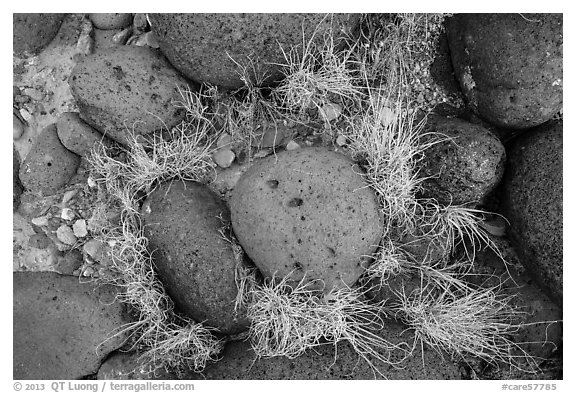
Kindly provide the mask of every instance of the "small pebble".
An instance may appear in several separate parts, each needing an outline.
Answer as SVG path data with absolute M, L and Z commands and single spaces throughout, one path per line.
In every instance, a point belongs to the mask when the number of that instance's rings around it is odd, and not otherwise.
M 74 219 L 75 215 L 74 211 L 72 209 L 68 208 L 63 208 L 61 212 L 61 218 L 65 220 L 70 220 Z
M 71 199 L 77 194 L 78 190 L 70 190 L 65 192 L 62 198 L 61 205 L 62 206 L 66 206 Z
M 94 40 L 93 35 L 94 37 L 93 24 L 88 20 L 84 20 L 81 27 L 81 32 L 76 45 L 76 52 L 81 55 L 88 55 L 94 52 Z
M 22 93 L 28 96 L 33 100 L 38 101 L 42 101 L 40 100 L 44 99 L 44 94 L 40 91 L 34 88 L 25 88 Z
M 93 267 L 89 266 L 88 266 L 83 270 L 82 275 L 85 277 L 89 277 L 93 275 L 95 271 Z
M 77 239 L 73 232 L 73 231 L 69 226 L 65 225 L 61 225 L 57 230 L 56 233 L 58 240 L 67 245 L 73 245 L 76 243 Z
M 21 138 L 24 132 L 24 126 L 23 124 L 17 116 L 13 114 L 13 140 L 17 140 Z
M 81 238 L 82 238 L 88 235 L 86 221 L 83 219 L 81 219 L 76 221 L 73 225 L 73 232 L 76 237 Z
M 94 239 L 92 239 L 85 243 L 83 247 L 83 251 L 88 255 L 95 260 L 97 260 L 101 259 L 102 253 L 103 244 L 100 240 Z
M 325 122 L 329 122 L 338 118 L 340 115 L 342 111 L 340 105 L 332 103 L 329 103 L 325 104 L 319 108 L 319 112 L 321 116 Z
M 22 117 L 26 122 L 30 122 L 32 118 L 32 116 L 28 110 L 24 108 L 21 108 L 19 112 Z
M 143 34 L 138 37 L 133 43 L 133 45 L 138 46 L 148 46 L 155 49 L 159 48 L 159 44 L 154 33 L 151 31 Z
M 120 45 L 125 45 L 130 37 L 132 33 L 132 27 L 127 27 L 129 28 L 124 29 L 117 33 L 112 37 L 112 42 L 113 42 Z
M 92 177 L 88 177 L 87 182 L 88 186 L 91 188 L 93 188 L 97 186 L 97 184 L 95 180 Z
M 217 142 L 217 147 L 219 148 L 223 147 L 228 146 L 232 143 L 232 137 L 227 133 L 223 133 L 219 138 Z
M 286 150 L 291 151 L 291 150 L 295 150 L 300 148 L 300 145 L 296 142 L 292 140 L 286 145 Z
M 264 149 L 255 153 L 253 157 L 256 158 L 263 158 L 268 156 L 271 152 L 272 151 L 268 149 Z
M 386 126 L 393 123 L 395 119 L 396 115 L 395 111 L 388 107 L 384 106 L 380 111 L 380 121 L 382 125 Z
M 137 13 L 134 15 L 133 22 L 133 26 L 135 33 L 141 33 L 145 32 L 148 26 L 148 23 L 147 18 L 145 13 Z
M 341 147 L 346 145 L 347 143 L 347 138 L 343 135 L 339 135 L 336 140 L 336 144 Z
M 235 158 L 235 153 L 232 151 L 228 149 L 221 149 L 219 150 L 213 154 L 213 159 L 216 163 L 219 166 L 223 168 L 227 168 L 231 165 Z
M 47 214 L 46 216 L 42 216 L 34 218 L 31 221 L 31 223 L 39 227 L 46 226 L 48 226 L 50 217 Z

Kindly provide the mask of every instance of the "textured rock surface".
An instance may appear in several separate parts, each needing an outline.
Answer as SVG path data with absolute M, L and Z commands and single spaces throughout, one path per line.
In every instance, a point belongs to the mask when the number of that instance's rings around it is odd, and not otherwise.
M 456 14 L 446 22 L 448 36 L 455 72 L 461 87 L 474 111 L 485 120 L 502 128 L 529 128 L 543 123 L 548 120 L 562 108 L 563 94 L 563 19 L 562 14 Z
M 84 122 L 76 112 L 65 112 L 58 118 L 57 125 L 58 136 L 61 142 L 67 149 L 80 156 L 88 156 L 92 148 L 99 143 L 103 143 L 108 145 L 110 141 L 93 128 Z
M 418 348 L 410 357 L 396 367 L 375 363 L 382 375 L 375 374 L 365 361 L 359 357 L 349 344 L 340 344 L 335 353 L 333 345 L 317 347 L 314 351 L 310 350 L 292 360 L 284 357 L 268 358 L 255 361 L 255 355 L 248 342 L 236 341 L 227 344 L 222 355 L 222 359 L 216 363 L 208 365 L 202 375 L 191 373 L 185 377 L 192 379 L 242 379 L 255 380 L 268 379 L 273 380 L 356 379 L 360 380 L 381 379 L 401 380 L 408 379 L 460 379 L 460 374 L 456 365 L 449 361 L 447 355 L 444 359 L 432 349 L 425 350 L 424 358 Z M 402 339 L 410 340 L 407 334 L 400 335 L 405 328 L 391 321 L 380 334 L 385 336 L 391 343 L 398 343 Z M 399 362 L 405 354 L 400 350 L 391 354 L 391 362 Z
M 255 61 L 262 75 L 268 75 L 267 83 L 282 77 L 281 67 L 270 63 L 283 63 L 285 59 L 281 47 L 288 53 L 292 47 L 302 44 L 303 39 L 308 40 L 313 36 L 320 45 L 323 34 L 328 33 L 332 21 L 336 35 L 341 35 L 341 29 L 350 32 L 358 27 L 359 14 L 334 14 L 332 18 L 324 14 L 149 14 L 152 30 L 156 33 L 161 50 L 175 67 L 188 77 L 198 82 L 204 82 L 228 88 L 237 88 L 243 85 L 238 74 L 239 69 L 236 62 L 253 70 L 249 63 L 249 58 Z
M 128 26 L 132 23 L 132 13 L 91 13 L 89 15 L 90 19 L 96 28 L 106 30 L 121 29 Z
M 177 108 L 173 102 L 183 100 L 177 88 L 186 89 L 187 83 L 157 51 L 144 47 L 120 46 L 109 48 L 83 58 L 74 68 L 70 77 L 70 85 L 72 93 L 78 104 L 81 118 L 102 133 L 121 143 L 126 143 L 128 130 L 138 134 L 146 134 L 163 127 L 172 127 L 184 118 L 185 112 L 183 108 Z
M 13 13 L 13 50 L 15 54 L 22 55 L 26 52 L 35 54 L 50 43 L 57 34 L 64 20 L 65 14 L 49 13 Z
M 23 185 L 27 190 L 44 195 L 52 195 L 68 182 L 76 172 L 80 162 L 80 157 L 65 148 L 58 137 L 56 124 L 52 124 L 44 129 L 37 137 L 30 151 L 26 157 L 20 168 L 20 179 Z
M 509 150 L 509 157 L 503 184 L 503 213 L 510 222 L 510 233 L 521 261 L 534 275 L 539 282 L 552 296 L 557 302 L 562 303 L 563 289 L 563 150 L 562 123 L 544 125 L 519 136 Z
M 505 164 L 506 153 L 504 147 L 498 138 L 485 128 L 459 119 L 451 119 L 439 117 L 433 117 L 429 122 L 430 131 L 437 132 L 450 139 L 434 145 L 426 150 L 422 166 L 421 176 L 430 178 L 423 182 L 425 196 L 436 198 L 441 204 L 461 204 L 478 201 L 497 186 L 503 176 Z
M 102 380 L 167 380 L 176 379 L 174 375 L 166 372 L 161 368 L 154 371 L 150 364 L 143 363 L 138 360 L 138 354 L 134 353 L 116 352 L 107 358 L 102 364 L 97 375 L 97 379 Z
M 201 184 L 190 182 L 177 182 L 163 184 L 150 194 L 142 208 L 146 236 L 155 261 L 158 274 L 166 289 L 178 308 L 198 322 L 204 322 L 209 326 L 216 327 L 225 333 L 235 333 L 247 329 L 247 322 L 242 315 L 235 315 L 234 305 L 237 294 L 235 275 L 237 263 L 230 243 L 223 239 L 220 230 L 224 230 L 230 221 L 230 214 L 228 209 L 218 196 Z
M 20 161 L 19 154 L 16 150 L 15 146 L 13 144 L 13 204 L 13 210 L 16 211 L 20 203 L 20 198 L 23 191 L 23 188 L 19 178 Z
M 380 240 L 382 226 L 375 197 L 358 173 L 359 169 L 346 156 L 321 148 L 309 148 L 283 152 L 258 161 L 244 173 L 236 185 L 230 201 L 233 229 L 243 248 L 266 277 L 278 276 L 283 277 L 293 272 L 293 280 L 300 280 L 306 271 L 307 280 L 322 279 L 328 292 L 335 284 L 341 285 L 340 280 L 351 287 L 363 271 L 362 257 L 373 253 Z
M 13 320 L 14 325 L 13 348 L 13 379 L 78 379 L 96 372 L 105 357 L 124 343 L 126 336 L 122 335 L 111 338 L 115 330 L 129 321 L 123 305 L 113 301 L 117 293 L 115 287 L 110 286 L 96 287 L 92 284 L 78 282 L 78 278 L 46 272 L 41 273 L 15 272 L 13 276 L 14 297 Z

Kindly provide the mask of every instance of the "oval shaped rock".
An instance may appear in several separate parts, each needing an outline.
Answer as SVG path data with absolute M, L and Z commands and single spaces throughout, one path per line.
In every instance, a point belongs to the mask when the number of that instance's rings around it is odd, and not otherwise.
M 258 68 L 260 75 L 267 75 L 263 83 L 271 83 L 282 78 L 282 67 L 277 64 L 286 63 L 282 49 L 287 53 L 295 46 L 314 37 L 316 43 L 320 43 L 324 34 L 330 34 L 331 28 L 335 39 L 342 34 L 342 29 L 349 34 L 359 26 L 359 14 L 335 14 L 331 16 L 324 14 L 211 14 L 177 14 L 149 14 L 152 31 L 156 34 L 161 50 L 175 67 L 189 78 L 201 83 L 207 83 L 231 89 L 244 86 L 238 74 L 239 68 L 237 63 L 248 68 L 248 72 Z M 252 68 L 251 61 L 255 63 Z
M 101 144 L 109 145 L 110 143 L 109 139 L 90 126 L 81 119 L 78 113 L 74 112 L 65 112 L 57 119 L 57 129 L 59 138 L 62 144 L 69 150 L 81 156 L 88 156 L 93 148 L 97 145 Z
M 243 174 L 233 191 L 230 203 L 234 231 L 244 250 L 266 277 L 284 277 L 292 273 L 291 280 L 301 280 L 306 272 L 306 280 L 322 279 L 327 292 L 336 286 L 346 285 L 352 286 L 364 270 L 363 257 L 373 253 L 380 241 L 382 225 L 375 196 L 359 173 L 360 169 L 346 156 L 321 148 L 307 148 L 282 152 L 258 161 Z
M 175 101 L 183 100 L 178 90 L 187 88 L 187 82 L 157 51 L 146 47 L 124 46 L 115 46 L 82 58 L 74 68 L 70 78 L 71 91 L 78 104 L 81 118 L 102 133 L 126 145 L 128 138 L 128 133 L 147 134 L 159 129 L 174 126 L 184 119 L 185 109 L 175 106 Z
M 502 128 L 524 129 L 536 126 L 549 120 L 562 108 L 563 94 L 563 14 L 507 14 L 457 14 L 447 19 L 446 24 L 450 50 L 456 76 L 471 108 L 484 120 Z
M 145 234 L 149 241 L 149 248 L 153 255 L 158 275 L 178 309 L 198 322 L 217 328 L 225 334 L 239 333 L 247 328 L 247 321 L 242 313 L 236 313 L 234 309 L 235 300 L 238 292 L 235 279 L 237 261 L 230 243 L 223 239 L 221 232 L 230 222 L 228 209 L 218 196 L 202 184 L 190 182 L 174 182 L 161 185 L 149 195 L 142 207 L 142 215 L 145 225 Z
M 80 283 L 77 277 L 60 275 L 50 272 L 33 273 L 29 272 L 13 272 L 13 349 L 13 378 L 19 380 L 61 379 L 66 380 L 80 379 L 95 373 L 108 354 L 122 346 L 127 338 L 127 333 L 118 333 L 124 325 L 130 322 L 125 306 L 117 301 L 118 288 L 108 285 L 97 286 L 91 283 Z
M 425 157 L 421 164 L 421 176 L 428 178 L 422 183 L 425 196 L 434 198 L 440 203 L 446 205 L 451 204 L 456 205 L 477 202 L 496 187 L 502 178 L 504 171 L 506 155 L 505 149 L 500 140 L 485 128 L 462 120 L 436 117 L 430 119 L 428 126 L 431 131 L 441 134 L 440 138 L 448 137 L 449 139 L 436 144 L 425 151 Z
M 66 149 L 58 139 L 56 124 L 52 124 L 47 127 L 39 134 L 20 168 L 20 179 L 23 185 L 27 190 L 44 195 L 51 195 L 55 193 L 70 180 L 77 170 L 80 163 L 80 157 Z
M 503 213 L 510 223 L 509 233 L 522 262 L 525 266 L 557 303 L 562 304 L 563 292 L 563 140 L 562 123 L 544 125 L 519 136 L 509 150 L 509 157 L 502 189 Z
M 128 26 L 132 23 L 133 15 L 130 13 L 91 13 L 89 15 L 90 19 L 96 28 L 104 30 L 109 30 L 120 29 L 124 28 Z
M 13 13 L 13 51 L 18 55 L 22 55 L 28 52 L 32 54 L 36 54 L 50 43 L 57 34 L 64 20 L 66 14 L 48 13 Z

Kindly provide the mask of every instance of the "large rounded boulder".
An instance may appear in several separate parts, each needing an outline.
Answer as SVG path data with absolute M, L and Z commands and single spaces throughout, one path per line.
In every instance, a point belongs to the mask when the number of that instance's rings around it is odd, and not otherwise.
M 360 173 L 360 169 L 347 156 L 322 148 L 307 148 L 289 151 L 285 151 L 258 161 L 243 174 L 234 189 L 230 201 L 233 229 L 241 245 L 266 278 L 290 276 L 293 283 L 305 277 L 307 281 L 319 279 L 324 282 L 326 291 L 330 291 L 334 286 L 353 285 L 364 270 L 363 257 L 371 255 L 379 244 L 383 228 L 375 195 L 368 187 Z
M 502 178 L 504 171 L 506 156 L 505 148 L 497 137 L 484 127 L 454 118 L 445 118 L 437 116 L 432 118 L 427 126 L 440 140 L 425 151 L 420 174 L 424 177 L 423 187 L 425 195 L 436 199 L 439 203 L 447 205 L 452 204 L 457 205 L 477 202 L 496 187 Z
M 13 13 L 13 52 L 18 55 L 23 55 L 27 53 L 36 54 L 50 43 L 57 34 L 64 20 L 65 14 L 51 13 Z
M 20 167 L 19 176 L 22 184 L 24 188 L 34 193 L 40 194 L 45 196 L 54 194 L 62 187 L 75 175 L 80 163 L 80 157 L 65 148 L 58 137 L 56 124 L 51 124 L 42 131 L 37 137 L 31 149 Z
M 502 128 L 522 129 L 534 127 L 549 120 L 562 108 L 563 94 L 563 14 L 509 14 L 459 14 L 447 19 L 446 26 L 455 73 L 471 108 L 484 120 Z
M 93 283 L 80 283 L 78 277 L 60 275 L 52 272 L 13 272 L 13 378 L 20 380 L 64 379 L 69 380 L 82 379 L 97 372 L 102 362 L 109 354 L 123 345 L 130 334 L 125 329 L 126 325 L 133 322 L 125 305 L 117 300 L 120 288 L 110 285 L 97 285 Z
M 503 212 L 510 222 L 510 234 L 521 261 L 558 304 L 562 304 L 563 288 L 563 152 L 562 122 L 544 125 L 519 136 L 509 151 L 509 158 L 503 183 Z
M 198 322 L 219 329 L 222 333 L 229 334 L 237 333 L 247 328 L 248 324 L 242 311 L 235 311 L 235 300 L 238 292 L 235 277 L 237 265 L 243 261 L 234 252 L 229 241 L 224 237 L 230 225 L 230 214 L 227 207 L 216 194 L 203 185 L 192 182 L 175 182 L 162 184 L 147 197 L 142 208 L 145 234 L 149 242 L 149 248 L 153 255 L 157 272 L 167 291 L 178 309 Z
M 238 88 L 244 85 L 239 75 L 239 66 L 246 67 L 251 74 L 257 69 L 260 75 L 266 77 L 264 83 L 271 83 L 282 78 L 282 65 L 286 62 L 283 50 L 288 54 L 292 48 L 299 45 L 299 51 L 301 55 L 303 41 L 314 39 L 320 44 L 324 34 L 332 34 L 334 38 L 349 34 L 359 26 L 360 14 L 335 14 L 331 16 L 323 14 L 180 14 L 161 13 L 163 14 L 149 14 L 152 29 L 156 35 L 162 51 L 173 65 L 189 78 L 201 83 L 205 82 L 227 88 Z
M 178 89 L 187 89 L 187 82 L 166 60 L 162 55 L 155 50 L 146 47 L 126 46 L 115 46 L 84 57 L 75 65 L 69 80 L 72 93 L 77 102 L 81 118 L 102 133 L 121 143 L 127 143 L 130 131 L 136 134 L 147 134 L 159 129 L 176 125 L 185 117 L 185 110 L 175 103 L 183 100 Z

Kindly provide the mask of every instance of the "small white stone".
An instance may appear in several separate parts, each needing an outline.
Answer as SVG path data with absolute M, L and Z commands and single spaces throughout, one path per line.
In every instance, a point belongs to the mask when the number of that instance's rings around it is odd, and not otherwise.
M 263 149 L 254 154 L 253 158 L 263 158 L 268 156 L 272 151 L 268 149 Z
M 145 33 L 141 35 L 134 41 L 133 45 L 138 46 L 148 46 L 155 49 L 159 48 L 159 44 L 154 33 L 151 31 Z
M 88 255 L 95 260 L 100 260 L 102 257 L 102 253 L 103 243 L 99 240 L 96 239 L 92 239 L 85 243 L 83 247 L 83 251 Z
M 213 154 L 213 159 L 216 163 L 219 166 L 223 168 L 227 168 L 231 165 L 235 158 L 235 153 L 232 151 L 228 149 L 220 149 Z
M 34 218 L 31 220 L 32 224 L 33 224 L 40 227 L 43 226 L 47 226 L 48 224 L 48 219 L 51 218 L 46 215 L 46 216 L 42 216 Z
M 319 112 L 321 116 L 325 122 L 329 122 L 336 119 L 341 115 L 342 109 L 340 105 L 332 103 L 329 103 L 325 104 L 319 108 Z
M 65 225 L 61 225 L 57 230 L 56 233 L 58 240 L 67 245 L 73 245 L 76 243 L 77 239 L 73 232 L 73 231 L 69 226 Z
M 72 209 L 68 208 L 63 208 L 61 212 L 61 218 L 65 220 L 70 220 L 74 219 L 75 215 L 74 211 Z
M 32 116 L 28 110 L 24 108 L 21 108 L 19 112 L 22 117 L 26 122 L 30 122 L 32 118 Z
M 24 132 L 24 126 L 23 124 L 17 116 L 13 114 L 13 140 L 17 140 L 21 138 Z
M 85 277 L 89 277 L 93 275 L 95 271 L 93 267 L 89 266 L 87 266 L 83 271 L 82 275 Z
M 295 150 L 300 148 L 300 145 L 296 142 L 292 140 L 286 145 L 286 150 L 291 151 L 291 150 Z
M 386 126 L 393 123 L 395 119 L 396 115 L 395 111 L 390 108 L 386 106 L 385 106 L 381 108 L 380 113 L 380 121 L 382 125 Z
M 78 190 L 70 190 L 65 192 L 62 198 L 61 205 L 62 206 L 66 206 L 71 199 L 77 194 Z
M 97 184 L 95 180 L 92 177 L 88 177 L 87 182 L 88 186 L 91 188 L 93 188 L 97 186 Z
M 86 236 L 88 234 L 86 221 L 83 219 L 81 219 L 74 222 L 72 229 L 73 227 L 73 232 L 76 237 L 82 238 Z
M 341 147 L 347 144 L 347 138 L 343 135 L 339 135 L 336 140 L 336 144 Z

